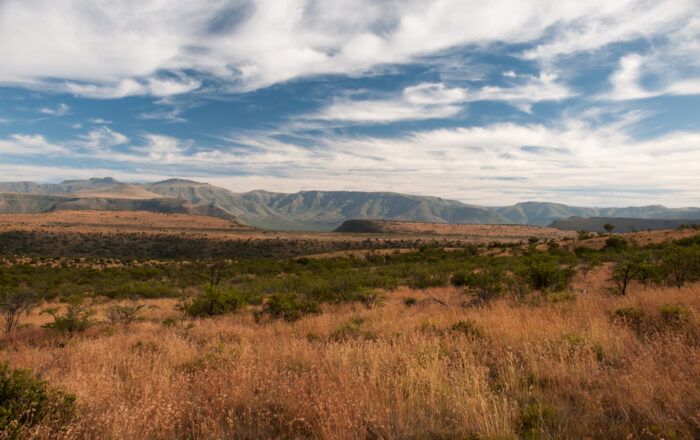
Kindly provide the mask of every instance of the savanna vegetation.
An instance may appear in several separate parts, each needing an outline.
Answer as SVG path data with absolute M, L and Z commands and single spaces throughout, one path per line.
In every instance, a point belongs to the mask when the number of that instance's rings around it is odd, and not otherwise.
M 700 430 L 700 235 L 641 246 L 628 234 L 595 239 L 582 235 L 579 240 L 464 245 L 386 243 L 403 249 L 374 249 L 357 254 L 310 257 L 311 246 L 261 253 L 259 248 L 223 251 L 205 259 L 195 251 L 171 259 L 151 252 L 120 251 L 124 256 L 105 257 L 96 237 L 78 252 L 44 252 L 43 238 L 14 237 L 10 242 L 31 248 L 32 252 L 8 252 L 0 261 L 0 303 L 5 333 L 0 342 L 0 376 L 17 404 L 0 403 L 0 430 L 5 438 L 438 438 L 501 439 L 638 438 L 642 439 L 699 438 Z M 371 240 L 353 246 L 373 248 Z

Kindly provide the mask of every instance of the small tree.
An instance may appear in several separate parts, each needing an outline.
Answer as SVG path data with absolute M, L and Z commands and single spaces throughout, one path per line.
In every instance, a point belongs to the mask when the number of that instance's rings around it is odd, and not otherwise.
M 115 305 L 109 308 L 106 313 L 106 316 L 112 325 L 121 324 L 127 326 L 134 322 L 141 321 L 144 319 L 141 315 L 141 310 L 147 306 L 144 304 L 138 304 L 132 300 L 131 304 L 121 305 Z
M 488 267 L 478 272 L 474 272 L 467 275 L 465 285 L 476 294 L 478 300 L 483 303 L 487 303 L 491 300 L 501 295 L 504 289 L 504 273 L 502 269 L 498 268 Z
M 615 229 L 615 225 L 609 223 L 605 223 L 603 227 L 611 236 L 613 231 Z
M 77 296 L 72 296 L 67 299 L 67 306 L 64 314 L 59 315 L 59 308 L 49 308 L 41 311 L 42 314 L 46 313 L 53 317 L 54 321 L 46 324 L 42 327 L 48 328 L 61 333 L 67 333 L 82 332 L 96 323 L 92 318 L 95 315 L 96 311 L 85 304 L 85 297 Z
M 14 289 L 0 292 L 0 308 L 4 316 L 5 325 L 4 326 L 5 333 L 9 334 L 17 327 L 21 313 L 29 314 L 40 302 L 41 298 L 35 291 L 27 289 Z
M 630 281 L 631 281 L 637 276 L 639 269 L 638 261 L 636 259 L 629 257 L 625 257 L 624 259 L 616 263 L 613 267 L 611 280 L 615 283 L 617 290 L 620 295 L 625 295 Z

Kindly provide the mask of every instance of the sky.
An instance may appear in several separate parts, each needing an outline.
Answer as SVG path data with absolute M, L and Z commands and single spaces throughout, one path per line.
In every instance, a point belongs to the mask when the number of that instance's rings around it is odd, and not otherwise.
M 0 0 L 0 181 L 58 182 L 67 179 L 111 176 L 122 181 L 143 182 L 179 177 L 208 182 L 238 192 L 260 189 L 281 192 L 308 190 L 388 191 L 437 196 L 490 207 L 530 200 L 600 207 L 662 204 L 670 207 L 700 206 L 700 0 L 633 1 L 403 0 Z

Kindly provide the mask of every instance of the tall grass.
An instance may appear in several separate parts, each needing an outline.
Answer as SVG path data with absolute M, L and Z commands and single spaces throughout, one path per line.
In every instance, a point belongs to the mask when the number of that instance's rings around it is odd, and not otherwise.
M 525 305 L 503 297 L 486 306 L 462 308 L 463 295 L 456 288 L 433 288 L 428 292 L 448 305 L 444 306 L 418 291 L 402 287 L 389 293 L 385 306 L 369 310 L 358 304 L 324 305 L 324 314 L 309 316 L 295 322 L 274 321 L 256 322 L 251 313 L 196 320 L 181 326 L 165 326 L 160 323 L 170 312 L 173 300 L 162 300 L 163 307 L 148 310 L 148 321 L 120 327 L 101 326 L 74 337 L 55 335 L 32 325 L 2 340 L 0 359 L 41 372 L 50 383 L 77 395 L 78 415 L 64 431 L 65 437 L 102 439 L 247 438 L 397 439 L 412 438 L 700 438 L 700 355 L 698 321 L 700 314 L 700 285 L 681 288 L 646 288 L 638 286 L 626 297 L 611 295 L 604 290 L 580 294 L 574 301 Z M 694 316 L 678 325 L 664 325 L 661 309 L 665 304 L 684 303 Z M 643 310 L 649 331 L 642 331 L 615 319 L 615 311 L 623 306 Z M 49 426 L 38 427 L 34 434 L 36 438 L 48 437 Z M 402 299 L 410 295 L 419 301 L 407 308 Z M 466 332 L 459 321 L 472 322 Z

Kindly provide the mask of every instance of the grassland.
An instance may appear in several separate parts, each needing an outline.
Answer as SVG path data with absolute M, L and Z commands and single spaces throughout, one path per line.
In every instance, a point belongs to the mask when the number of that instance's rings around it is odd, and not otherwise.
M 67 420 L 46 418 L 21 430 L 19 437 L 102 439 L 246 438 L 393 439 L 422 438 L 497 439 L 688 439 L 700 437 L 700 235 L 688 230 L 618 235 L 583 240 L 470 243 L 462 241 L 445 248 L 441 236 L 428 242 L 404 240 L 401 249 L 365 250 L 308 257 L 161 259 L 5 255 L 0 262 L 0 284 L 5 291 L 40 291 L 44 303 L 20 318 L 20 326 L 0 339 L 0 361 L 40 373 L 50 386 L 75 396 L 75 411 Z M 40 311 L 56 307 L 58 316 L 74 304 L 92 312 L 87 328 L 70 332 L 56 325 L 56 318 Z M 138 308 L 138 319 L 128 322 L 111 319 L 115 306 Z M 634 268 L 624 292 L 619 289 L 620 269 L 629 265 Z

